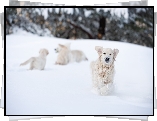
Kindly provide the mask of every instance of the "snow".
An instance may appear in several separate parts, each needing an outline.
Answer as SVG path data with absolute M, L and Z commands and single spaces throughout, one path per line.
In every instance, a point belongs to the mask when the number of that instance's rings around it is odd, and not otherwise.
M 81 15 L 80 17 L 79 15 L 78 20 L 81 21 L 82 19 Z
M 121 14 L 124 14 L 124 18 L 127 19 L 128 19 L 128 8 L 96 8 L 97 12 L 98 11 L 101 9 L 102 9 L 106 12 L 109 10 L 111 10 L 111 14 L 114 15 L 114 12 L 117 16 L 121 17 Z M 48 11 L 47 13 L 48 9 L 52 12 L 52 9 L 50 8 L 42 8 L 43 10 L 42 14 L 46 20 L 48 16 Z M 61 8 L 61 10 L 65 11 L 69 14 L 72 14 L 73 12 L 73 8 Z M 87 10 L 85 12 L 85 16 L 88 17 L 91 13 L 91 11 Z M 39 9 L 35 9 L 36 12 L 40 15 L 41 15 L 41 13 Z M 55 10 L 58 14 L 59 12 L 59 8 L 55 8 Z M 79 12 L 78 9 L 75 9 L 77 13 Z M 121 5 L 121 3 L 118 4 Z M 107 5 L 110 6 L 110 4 Z
M 55 8 L 56 13 L 59 13 L 59 8 Z
M 68 14 L 72 14 L 73 12 L 73 8 L 64 8 L 64 12 L 65 10 Z
M 141 12 L 145 12 L 146 14 L 146 8 L 136 8 L 136 12 L 138 13 Z
M 49 11 L 52 12 L 52 8 L 48 8 Z
M 35 13 L 36 12 L 40 15 L 41 15 L 41 11 L 39 9 L 35 9 Z
M 43 14 L 45 21 L 48 17 L 48 8 L 44 8 L 42 12 L 42 16 Z
M 85 12 L 85 16 L 88 17 L 91 13 L 91 11 L 87 10 Z
M 153 106 L 153 50 L 154 49 L 137 45 L 126 43 L 110 41 L 91 40 L 87 39 L 81 39 L 73 41 L 51 37 L 41 37 L 25 32 L 19 32 L 12 35 L 6 35 L 6 114 L 9 115 L 152 115 L 154 107 Z M 89 66 L 91 61 L 96 60 L 98 56 L 94 48 L 96 46 L 109 47 L 113 49 L 116 48 L 120 51 L 117 57 L 115 62 L 115 66 L 116 72 L 114 82 L 115 80 L 115 90 L 113 94 L 106 96 L 102 96 L 92 93 L 92 86 L 91 75 Z M 57 55 L 53 50 L 58 46 L 58 42 L 63 44 L 71 41 L 71 49 L 80 49 L 85 53 L 89 60 L 78 63 L 71 63 L 64 66 L 54 65 Z M 33 56 L 38 56 L 40 48 L 46 48 L 49 50 L 49 54 L 47 57 L 47 61 L 46 65 L 45 70 L 41 71 L 37 70 L 27 70 L 29 65 L 20 67 L 20 62 L 21 63 Z
M 110 10 L 111 10 L 111 15 L 114 15 L 115 14 L 119 17 L 121 17 L 121 14 L 123 14 L 125 19 L 128 19 L 128 8 L 96 8 L 97 12 L 98 11 L 101 9 L 102 9 L 106 12 Z

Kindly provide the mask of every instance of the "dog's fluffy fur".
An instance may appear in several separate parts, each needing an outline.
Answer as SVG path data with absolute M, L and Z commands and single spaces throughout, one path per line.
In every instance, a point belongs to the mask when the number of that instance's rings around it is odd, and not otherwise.
M 39 52 L 39 56 L 37 57 L 32 57 L 26 61 L 20 64 L 20 66 L 26 65 L 26 64 L 30 63 L 30 67 L 29 70 L 37 69 L 40 70 L 44 70 L 46 63 L 46 57 L 49 53 L 47 49 L 41 49 Z
M 84 53 L 82 51 L 78 50 L 70 50 L 70 43 L 68 43 L 64 45 L 60 44 L 59 43 L 58 48 L 55 49 L 56 53 L 58 53 L 58 56 L 55 64 L 64 65 L 65 65 L 71 62 L 80 62 L 84 60 L 88 60 Z
M 99 56 L 99 58 L 95 61 L 91 62 L 90 66 L 92 71 L 92 75 L 93 87 L 97 92 L 98 93 L 101 95 L 106 95 L 110 93 L 113 89 L 113 80 L 115 71 L 114 68 L 114 62 L 116 57 L 119 52 L 118 48 L 113 50 L 109 48 L 105 48 L 98 46 L 96 46 L 95 49 L 97 52 Z

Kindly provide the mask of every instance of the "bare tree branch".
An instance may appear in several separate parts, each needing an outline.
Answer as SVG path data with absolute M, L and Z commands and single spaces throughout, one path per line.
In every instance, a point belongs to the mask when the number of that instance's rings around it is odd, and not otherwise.
M 76 28 L 78 28 L 87 34 L 90 39 L 95 39 L 95 37 L 93 36 L 91 31 L 83 26 L 84 25 L 79 24 L 78 26 L 77 24 L 73 22 L 68 19 L 66 21 L 70 24 Z

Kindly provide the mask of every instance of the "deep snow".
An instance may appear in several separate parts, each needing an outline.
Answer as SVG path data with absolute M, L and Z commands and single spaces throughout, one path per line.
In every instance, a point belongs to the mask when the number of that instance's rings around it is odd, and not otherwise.
M 70 40 L 60 39 L 51 37 L 41 37 L 23 32 L 17 34 L 11 35 L 6 36 L 6 114 L 9 115 L 152 115 L 154 107 L 153 106 L 153 49 L 137 45 L 112 41 L 88 40 Z M 91 89 L 92 87 L 91 75 L 89 66 L 91 61 L 96 60 L 98 56 L 95 50 L 95 46 L 101 46 L 105 47 L 116 48 L 120 51 L 117 57 L 115 64 L 116 74 L 114 79 L 116 88 L 114 94 L 107 96 L 102 96 L 92 93 Z M 89 60 L 79 63 L 71 63 L 65 66 L 54 65 L 57 55 L 54 51 L 54 48 L 57 47 L 58 43 L 66 43 L 71 41 L 71 49 L 79 49 L 84 51 Z M 47 57 L 47 61 L 46 66 L 44 71 L 35 70 L 31 71 L 27 71 L 29 65 L 21 67 L 18 65 L 33 56 L 38 56 L 40 48 L 46 48 L 49 50 L 49 54 Z

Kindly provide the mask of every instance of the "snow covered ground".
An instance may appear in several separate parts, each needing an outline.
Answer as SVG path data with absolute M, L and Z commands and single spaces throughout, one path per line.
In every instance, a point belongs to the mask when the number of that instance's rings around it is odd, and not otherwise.
M 153 49 L 137 45 L 126 43 L 112 41 L 88 40 L 70 40 L 60 39 L 51 37 L 41 37 L 23 32 L 19 32 L 18 34 L 10 35 L 6 36 L 6 114 L 9 115 L 152 115 L 154 107 L 153 106 Z M 91 75 L 89 66 L 91 61 L 96 60 L 98 56 L 95 50 L 95 46 L 100 46 L 112 48 L 116 48 L 120 51 L 117 57 L 115 64 L 116 71 L 115 80 L 114 79 L 116 88 L 114 94 L 106 96 L 102 96 L 95 94 L 91 91 L 92 86 Z M 64 66 L 54 65 L 57 55 L 54 51 L 54 48 L 57 47 L 58 43 L 63 43 L 71 42 L 71 49 L 79 49 L 84 51 L 89 60 L 79 63 L 71 63 Z M 49 50 L 49 54 L 47 57 L 47 61 L 46 66 L 44 71 L 35 70 L 31 71 L 27 70 L 29 65 L 20 67 L 19 65 L 26 60 L 33 56 L 38 56 L 40 48 L 46 48 Z

